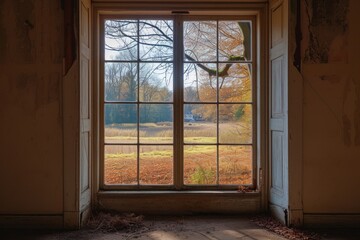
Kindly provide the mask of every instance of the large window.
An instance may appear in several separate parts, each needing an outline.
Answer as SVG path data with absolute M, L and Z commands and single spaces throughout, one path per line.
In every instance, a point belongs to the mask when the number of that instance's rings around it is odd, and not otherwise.
M 102 102 L 101 108 L 102 120 L 102 149 L 101 172 L 102 186 L 106 188 L 127 189 L 235 189 L 240 185 L 253 185 L 255 177 L 255 115 L 254 72 L 255 64 L 253 19 L 242 17 L 175 16 L 165 17 L 116 17 L 104 18 L 101 24 L 102 38 L 101 42 Z

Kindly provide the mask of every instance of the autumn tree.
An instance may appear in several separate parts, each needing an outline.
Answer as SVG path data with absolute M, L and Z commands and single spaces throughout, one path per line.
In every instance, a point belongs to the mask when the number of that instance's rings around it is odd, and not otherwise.
M 249 21 L 184 21 L 184 28 L 184 100 L 190 102 L 206 102 L 219 100 L 226 102 L 244 102 L 251 101 L 251 65 L 245 62 L 251 59 L 251 27 Z M 157 70 L 162 68 L 162 72 L 168 74 L 166 81 L 172 81 L 172 70 L 167 63 L 173 61 L 173 23 L 169 20 L 113 20 L 105 22 L 106 37 L 111 40 L 106 43 L 105 48 L 108 54 L 115 53 L 118 60 L 135 60 L 161 62 L 156 68 L 150 69 L 145 67 L 139 71 L 153 76 Z M 139 98 L 144 101 L 152 101 L 163 100 L 171 97 L 170 91 L 163 85 L 156 83 L 157 77 L 140 77 L 140 83 Z M 193 105 L 186 105 L 185 111 L 200 115 L 209 120 L 215 119 L 214 111 L 210 110 L 208 105 L 197 106 Z M 242 109 L 231 109 L 228 113 L 228 119 L 234 119 L 242 116 Z M 131 93 L 122 93 L 117 90 L 108 90 L 121 98 L 131 97 Z M 116 85 L 125 92 L 132 87 L 131 82 L 124 83 Z M 126 74 L 122 76 L 126 79 Z M 240 108 L 238 105 L 234 107 Z

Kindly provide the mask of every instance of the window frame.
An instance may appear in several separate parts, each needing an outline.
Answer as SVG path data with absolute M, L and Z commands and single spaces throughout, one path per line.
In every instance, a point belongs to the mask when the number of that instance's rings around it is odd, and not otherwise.
M 243 61 L 238 63 L 250 63 L 252 67 L 252 101 L 245 104 L 252 104 L 252 144 L 233 144 L 237 146 L 252 145 L 252 184 L 246 186 L 256 189 L 258 176 L 257 171 L 258 167 L 257 154 L 257 87 L 257 66 L 258 60 L 257 45 L 257 26 L 256 17 L 252 15 L 169 15 L 169 14 L 158 16 L 150 13 L 144 14 L 115 14 L 102 14 L 99 18 L 99 37 L 98 42 L 99 60 L 99 97 L 100 101 L 98 118 L 100 127 L 99 136 L 99 177 L 99 187 L 103 190 L 205 190 L 238 190 L 239 184 L 226 185 L 222 184 L 210 185 L 185 185 L 183 181 L 184 157 L 184 153 L 183 149 L 185 145 L 199 145 L 197 144 L 184 144 L 184 135 L 183 109 L 184 105 L 183 92 L 183 66 L 184 62 L 183 49 L 183 23 L 186 21 L 217 20 L 215 21 L 230 20 L 245 20 L 251 22 L 251 60 Z M 104 129 L 104 108 L 105 104 L 104 87 L 104 68 L 105 58 L 104 25 L 105 21 L 112 19 L 134 19 L 147 20 L 156 19 L 173 20 L 174 24 L 174 44 L 173 61 L 174 75 L 173 84 L 174 88 L 172 106 L 173 104 L 173 143 L 168 145 L 173 146 L 173 185 L 135 185 L 114 184 L 110 185 L 105 184 L 104 173 L 104 150 L 105 146 Z M 129 144 L 137 147 L 137 175 L 139 180 L 139 146 L 144 145 L 138 142 L 135 144 Z M 219 172 L 219 163 L 218 146 L 223 145 L 233 145 L 231 144 L 219 144 L 219 140 L 213 144 L 217 149 L 217 177 Z M 139 100 L 132 102 L 138 106 L 141 102 Z M 218 100 L 212 104 L 217 106 L 221 104 Z M 220 62 L 218 58 L 214 63 L 218 64 Z M 219 125 L 219 121 L 217 121 L 217 130 Z M 230 102 L 226 104 L 236 104 Z M 175 91 L 177 89 L 182 91 Z

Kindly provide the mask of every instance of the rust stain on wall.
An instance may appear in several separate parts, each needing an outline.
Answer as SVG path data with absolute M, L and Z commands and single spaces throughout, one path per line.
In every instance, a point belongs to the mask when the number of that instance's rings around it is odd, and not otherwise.
M 306 6 L 306 15 L 308 19 L 309 43 L 305 53 L 304 62 L 311 63 L 347 62 L 348 62 L 347 46 L 348 44 L 347 40 L 348 32 L 348 21 L 347 17 L 349 8 L 349 0 L 305 0 Z

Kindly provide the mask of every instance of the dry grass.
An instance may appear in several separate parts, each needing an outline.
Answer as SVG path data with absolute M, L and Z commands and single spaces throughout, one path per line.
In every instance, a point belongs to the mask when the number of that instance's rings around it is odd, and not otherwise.
M 136 146 L 130 146 L 122 145 L 120 143 L 131 142 L 136 143 L 136 129 L 129 125 L 114 125 L 108 126 L 105 130 L 107 142 L 118 143 L 121 145 L 114 146 L 107 146 L 105 149 L 105 180 L 106 184 L 137 184 L 137 150 Z M 140 151 L 139 176 L 140 184 L 173 184 L 173 151 L 171 146 L 153 145 L 155 146 L 141 146 Z M 216 184 L 217 180 L 216 146 L 206 145 L 185 146 L 184 153 L 184 182 L 187 184 Z M 252 180 L 252 148 L 248 146 L 221 146 L 219 158 L 219 184 L 251 184 Z M 190 143 L 216 143 L 216 130 L 214 135 L 214 123 L 197 122 L 195 123 L 185 123 L 185 142 Z M 172 143 L 172 128 L 170 123 L 164 123 L 162 124 L 147 124 L 141 127 L 140 136 L 140 142 L 147 143 Z M 222 131 L 227 133 L 227 135 L 222 134 L 222 141 L 233 142 L 233 138 L 237 137 L 237 141 L 243 141 L 248 142 L 249 136 L 240 134 L 234 132 L 239 126 L 232 123 L 222 124 Z M 241 140 L 240 136 L 247 139 Z
M 216 148 L 209 146 L 196 146 L 185 149 L 184 170 L 184 181 L 188 184 L 216 184 Z M 219 180 L 220 184 L 251 184 L 252 178 L 252 151 L 250 147 L 238 147 L 235 150 L 233 147 L 221 149 L 221 155 L 219 163 Z M 140 184 L 172 184 L 173 176 L 172 150 L 166 149 L 150 149 L 153 147 L 147 147 L 146 151 L 140 153 Z M 105 164 L 105 182 L 108 184 L 137 184 L 137 170 L 136 153 L 116 153 L 116 150 L 110 151 L 109 149 L 110 154 L 106 155 Z M 124 151 L 128 151 L 129 146 L 124 146 Z M 201 179 L 202 176 L 209 179 Z M 136 151 L 134 146 L 132 150 Z
M 105 212 L 99 211 L 101 212 L 96 212 L 92 215 L 88 221 L 86 226 L 91 229 L 95 231 L 105 232 L 120 232 L 118 231 L 127 232 L 132 232 L 139 229 L 143 227 L 143 216 L 140 215 L 138 216 L 132 213 L 128 214 L 122 214 L 114 212 Z

